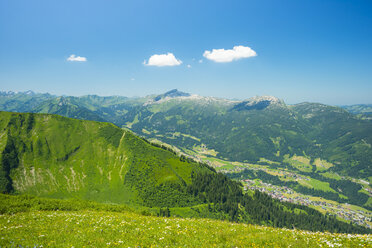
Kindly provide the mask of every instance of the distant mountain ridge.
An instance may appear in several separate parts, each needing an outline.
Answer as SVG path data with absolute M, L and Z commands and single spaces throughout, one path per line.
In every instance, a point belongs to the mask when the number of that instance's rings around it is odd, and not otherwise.
M 284 104 L 284 102 L 275 97 L 271 96 L 263 96 L 261 97 L 253 97 L 247 100 L 241 102 L 235 105 L 232 109 L 232 110 L 236 110 L 240 111 L 245 110 L 262 110 L 269 106 L 271 104 Z
M 190 96 L 190 94 L 188 93 L 183 92 L 176 90 L 178 89 L 175 89 L 171 90 L 161 95 L 156 96 L 154 99 L 154 101 L 158 101 L 167 97 L 172 98 L 183 96 Z
M 45 113 L 52 113 L 74 118 L 110 122 L 122 127 L 126 127 L 147 138 L 156 139 L 175 146 L 188 153 L 202 146 L 214 152 L 216 157 L 233 161 L 257 162 L 262 158 L 280 162 L 284 161 L 284 156 L 308 156 L 312 159 L 321 158 L 333 163 L 335 166 L 328 169 L 343 174 L 368 179 L 372 174 L 371 164 L 372 160 L 372 130 L 371 123 L 358 117 L 341 108 L 322 104 L 304 103 L 293 105 L 287 105 L 281 100 L 272 96 L 254 97 L 241 101 L 235 101 L 211 97 L 205 97 L 182 92 L 175 89 L 157 96 L 131 98 L 116 96 L 107 97 L 93 96 L 71 97 L 67 96 L 61 97 L 30 92 L 18 93 L 0 92 L 0 109 L 7 111 Z
M 356 104 L 354 105 L 348 105 L 340 106 L 343 108 L 350 112 L 351 113 L 360 116 L 360 117 L 368 120 L 372 120 L 372 104 Z

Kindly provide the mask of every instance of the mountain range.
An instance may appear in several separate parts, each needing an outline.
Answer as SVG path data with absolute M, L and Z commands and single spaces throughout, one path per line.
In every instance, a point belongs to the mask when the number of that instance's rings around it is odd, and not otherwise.
M 281 100 L 271 96 L 255 97 L 242 101 L 237 101 L 193 95 L 176 90 L 172 90 L 164 94 L 137 98 L 130 98 L 117 96 L 101 97 L 92 95 L 79 97 L 55 96 L 48 94 L 38 94 L 30 91 L 21 93 L 7 92 L 0 93 L 0 110 L 7 111 L 57 114 L 72 118 L 110 122 L 120 127 L 125 127 L 146 138 L 156 139 L 175 146 L 188 154 L 199 151 L 202 146 L 205 151 L 210 150 L 218 158 L 232 161 L 247 162 L 256 162 L 263 158 L 273 161 L 284 162 L 286 156 L 305 156 L 313 160 L 320 158 L 334 164 L 328 170 L 344 175 L 367 179 L 372 176 L 372 170 L 370 165 L 372 161 L 372 123 L 355 114 L 368 113 L 368 105 L 361 105 L 338 107 L 315 103 L 303 103 L 292 105 L 287 105 Z
M 102 97 L 94 95 L 75 97 L 35 93 L 31 91 L 23 92 L 0 92 L 0 110 L 8 111 L 56 114 L 77 119 L 109 122 L 155 142 L 171 146 L 180 153 L 195 160 L 206 162 L 217 169 L 225 169 L 220 165 L 228 161 L 243 164 L 254 164 L 269 169 L 286 170 L 302 176 L 314 179 L 326 186 L 322 188 L 303 181 L 289 183 L 285 176 L 280 176 L 274 171 L 268 171 L 276 178 L 277 185 L 289 185 L 295 191 L 361 206 L 372 209 L 370 182 L 372 184 L 372 123 L 368 118 L 369 105 L 358 105 L 337 107 L 318 103 L 301 103 L 287 106 L 284 101 L 272 96 L 258 96 L 243 100 L 232 100 L 194 95 L 176 90 L 172 90 L 163 94 L 132 98 L 117 96 Z

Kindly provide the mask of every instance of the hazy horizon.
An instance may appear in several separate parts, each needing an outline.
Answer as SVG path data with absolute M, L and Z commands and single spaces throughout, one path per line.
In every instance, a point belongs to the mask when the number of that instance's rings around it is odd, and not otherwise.
M 53 1 L 21 1 L 0 1 L 0 90 L 47 92 L 58 95 L 71 95 L 75 96 L 91 94 L 103 95 L 142 96 L 163 93 L 173 88 L 199 95 L 231 99 L 244 99 L 258 95 L 271 95 L 279 98 L 290 104 L 302 102 L 317 102 L 333 105 L 372 104 L 372 2 L 366 0 L 358 1 L 316 0 L 309 2 L 290 0 L 284 2 L 272 1 L 193 1 L 181 2 L 165 0 L 160 3 L 143 1 Z
M 116 94 L 112 95 L 88 94 L 76 95 L 58 94 L 54 94 L 49 92 L 40 92 L 32 90 L 19 91 L 9 90 L 1 90 L 0 88 L 0 92 L 7 92 L 5 93 L 13 92 L 17 94 L 18 93 L 25 93 L 29 91 L 30 91 L 36 94 L 49 94 L 53 96 L 60 97 L 76 97 L 91 96 L 108 97 L 115 96 L 120 97 L 137 98 L 141 98 L 155 96 L 163 94 L 169 91 L 175 89 L 170 89 L 163 92 L 144 95 L 120 95 Z M 191 92 L 183 91 L 185 90 L 176 89 L 176 90 L 193 95 L 196 95 L 204 97 L 210 97 L 235 101 L 243 101 L 253 97 L 267 96 L 269 95 L 254 95 L 248 96 L 245 98 L 231 98 L 223 97 L 208 95 L 202 95 Z M 277 97 L 281 100 L 283 100 L 285 104 L 289 105 L 293 105 L 308 102 L 315 103 L 319 103 L 334 106 L 339 106 L 360 105 L 372 105 L 372 103 L 363 103 L 341 104 L 330 104 L 322 102 L 311 101 L 293 102 L 287 102 L 285 99 Z

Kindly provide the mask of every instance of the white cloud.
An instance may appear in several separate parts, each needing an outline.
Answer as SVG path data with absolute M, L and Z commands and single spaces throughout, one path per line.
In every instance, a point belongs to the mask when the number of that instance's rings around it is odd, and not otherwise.
M 189 63 L 187 66 L 187 68 L 191 68 L 192 67 Z
M 168 53 L 166 54 L 155 54 L 150 57 L 147 63 L 146 60 L 145 60 L 143 64 L 149 66 L 156 66 L 160 67 L 165 66 L 177 66 L 182 64 L 182 61 L 177 59 L 173 54 L 174 53 Z
M 257 53 L 249 47 L 239 46 L 234 46 L 233 49 L 227 49 L 229 50 L 221 49 L 213 49 L 212 52 L 206 50 L 203 55 L 206 58 L 213 61 L 218 62 L 231 62 L 235 60 L 257 56 Z
M 78 62 L 86 62 L 87 60 L 87 58 L 85 57 L 77 56 L 73 54 L 71 55 L 67 58 L 67 61 Z
M 203 60 L 201 59 L 200 58 L 199 63 L 203 63 Z

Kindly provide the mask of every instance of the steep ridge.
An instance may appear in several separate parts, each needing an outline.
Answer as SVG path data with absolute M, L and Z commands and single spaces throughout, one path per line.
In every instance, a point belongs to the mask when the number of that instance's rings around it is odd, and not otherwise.
M 193 170 L 207 170 L 206 168 L 195 163 L 182 162 L 178 157 L 169 152 L 151 145 L 129 132 L 107 123 L 75 120 L 54 115 L 24 114 L 1 112 L 0 118 L 1 140 L 0 146 L 2 167 L 0 182 L 1 192 L 27 193 L 35 195 L 60 198 L 73 197 L 103 202 L 147 204 L 158 204 L 158 199 L 149 199 L 148 194 L 161 195 L 165 202 L 171 206 L 172 204 L 167 201 L 167 196 L 173 193 L 178 196 L 173 200 L 181 200 L 182 190 L 191 179 L 190 175 Z

